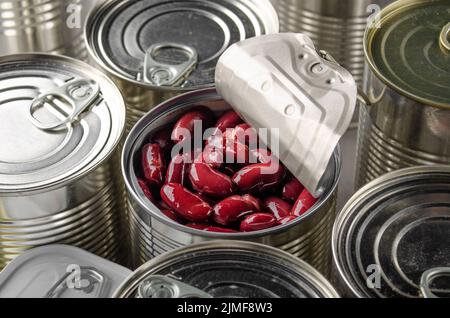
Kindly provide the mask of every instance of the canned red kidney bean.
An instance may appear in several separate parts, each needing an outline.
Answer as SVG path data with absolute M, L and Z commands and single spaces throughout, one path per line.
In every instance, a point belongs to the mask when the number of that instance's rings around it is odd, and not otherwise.
M 304 189 L 297 200 L 294 206 L 291 214 L 298 217 L 301 216 L 307 212 L 317 201 L 317 199 L 312 196 L 309 192 L 308 190 Z
M 233 111 L 228 111 L 220 117 L 217 121 L 215 125 L 216 128 L 222 132 L 222 133 L 226 131 L 226 129 L 233 128 L 243 123 L 243 121 L 237 113 Z
M 231 225 L 239 220 L 244 216 L 258 211 L 252 203 L 237 195 L 229 197 L 218 203 L 213 207 L 213 212 L 212 216 L 214 221 L 218 224 L 222 225 L 227 226 Z
M 282 195 L 283 199 L 284 199 L 291 202 L 295 202 L 298 198 L 304 189 L 304 187 L 297 179 L 292 177 L 284 186 L 282 190 Z
M 142 166 L 144 175 L 148 183 L 153 186 L 159 186 L 163 183 L 165 170 L 164 157 L 160 145 L 156 143 L 152 144 L 148 144 L 143 147 L 142 154 Z
M 258 231 L 274 227 L 274 226 L 278 225 L 278 223 L 276 219 L 272 214 L 264 213 L 256 213 L 248 216 L 241 222 L 240 227 L 240 231 L 243 232 L 251 232 Z
M 176 212 L 182 217 L 190 221 L 196 222 L 200 222 L 208 220 L 210 214 L 213 208 L 206 202 L 198 196 L 188 190 L 181 185 L 173 183 L 169 183 L 162 186 L 160 193 L 162 199 L 172 210 Z
M 185 138 L 188 132 L 192 137 L 193 135 L 195 125 L 195 122 L 201 122 L 203 130 L 208 129 L 211 125 L 211 119 L 213 118 L 213 114 L 208 109 L 203 107 L 200 107 L 195 110 L 189 112 L 182 116 L 177 122 L 174 126 L 171 136 L 171 140 L 177 143 L 182 142 Z
M 203 149 L 199 149 L 194 160 L 194 152 L 174 155 L 166 167 L 163 155 L 171 151 L 172 146 L 183 141 L 187 137 L 194 132 L 194 121 L 201 121 L 203 130 L 207 129 L 214 120 L 213 114 L 209 110 L 202 107 L 198 107 L 179 118 L 172 130 L 166 128 L 152 137 L 151 144 L 143 146 L 141 156 L 142 178 L 138 178 L 138 182 L 145 196 L 160 207 L 163 215 L 189 228 L 210 232 L 225 233 L 251 232 L 263 230 L 292 222 L 307 212 L 317 202 L 295 177 L 286 178 L 287 170 L 272 154 L 269 149 L 257 148 L 259 140 L 256 131 L 247 124 L 233 111 L 226 112 L 216 122 L 213 133 L 207 140 Z M 159 188 L 158 192 L 151 192 Z
M 286 217 L 291 215 L 292 207 L 292 205 L 281 199 L 276 197 L 270 197 L 266 199 L 265 198 L 264 204 L 267 210 L 271 212 L 275 217 L 278 221 Z
M 191 165 L 189 176 L 191 183 L 194 189 L 199 192 L 214 197 L 220 198 L 224 198 L 233 194 L 234 190 L 234 185 L 230 177 L 213 169 L 212 167 L 205 163 L 201 162 L 196 162 Z

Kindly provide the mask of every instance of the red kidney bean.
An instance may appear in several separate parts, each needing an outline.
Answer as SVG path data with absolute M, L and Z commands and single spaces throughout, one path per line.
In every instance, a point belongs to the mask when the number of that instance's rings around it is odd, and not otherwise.
M 244 200 L 251 204 L 254 208 L 255 211 L 262 211 L 262 206 L 261 201 L 257 198 L 251 195 L 247 194 L 245 195 L 243 195 L 242 198 Z
M 140 187 L 144 194 L 146 198 L 152 202 L 155 202 L 154 197 L 147 184 L 145 181 L 139 178 L 137 180 Z
M 214 221 L 218 224 L 226 226 L 230 225 L 237 221 L 245 215 L 256 212 L 255 208 L 253 204 L 244 199 L 240 196 L 235 195 L 227 198 L 220 202 L 216 204 L 213 208 L 212 217 Z
M 209 232 L 224 233 L 238 233 L 237 231 L 230 229 L 218 227 L 212 226 L 210 226 L 206 228 L 203 230 Z
M 189 132 L 192 138 L 194 132 L 195 122 L 202 122 L 202 131 L 203 131 L 210 127 L 210 123 L 213 116 L 209 110 L 205 108 L 197 108 L 197 109 L 189 112 L 182 116 L 177 122 L 174 126 L 171 136 L 172 141 L 178 143 L 183 141 L 187 132 Z
M 221 132 L 225 132 L 225 130 L 229 128 L 233 128 L 242 123 L 243 123 L 243 121 L 238 114 L 234 111 L 228 111 L 219 118 L 215 125 L 216 129 L 217 127 Z
M 234 192 L 234 186 L 231 178 L 224 174 L 214 170 L 208 165 L 204 163 L 196 162 L 191 165 L 189 176 L 192 185 L 195 190 L 208 195 L 219 198 L 224 198 L 230 195 Z
M 287 216 L 278 220 L 278 224 L 283 225 L 287 224 L 293 221 L 298 218 L 296 216 L 290 215 L 291 216 Z
M 309 192 L 307 189 L 304 189 L 298 198 L 292 210 L 291 214 L 298 217 L 303 215 L 304 214 L 316 203 L 318 199 L 314 198 Z
M 174 211 L 170 210 L 162 210 L 161 212 L 167 217 L 172 220 L 178 223 L 182 223 L 179 221 L 181 221 L 177 214 Z
M 170 128 L 166 128 L 159 131 L 152 137 L 151 141 L 158 144 L 164 152 L 168 151 L 173 145 L 173 143 L 171 139 L 171 130 Z
M 238 142 L 243 143 L 247 145 L 252 145 L 255 147 L 259 146 L 258 145 L 258 135 L 256 129 L 253 128 L 249 125 L 245 123 L 243 124 L 237 125 L 235 128 L 235 133 L 234 131 L 235 138 Z
M 292 205 L 281 199 L 276 197 L 270 197 L 266 199 L 265 198 L 264 203 L 266 207 L 275 217 L 278 221 L 281 219 L 290 215 L 292 210 Z
M 278 224 L 276 219 L 272 214 L 264 213 L 256 213 L 246 217 L 241 223 L 240 227 L 240 231 L 243 232 L 249 232 L 258 231 L 274 227 Z
M 209 225 L 205 223 L 189 223 L 184 226 L 194 229 L 201 230 L 205 230 L 208 226 L 209 228 Z
M 170 163 L 167 168 L 165 180 L 165 183 L 177 183 L 185 185 L 187 180 L 189 171 L 191 164 L 191 154 L 179 154 L 172 158 Z
M 291 178 L 284 186 L 282 190 L 282 198 L 291 202 L 295 202 L 298 198 L 303 190 L 304 190 L 304 186 L 295 178 Z
M 144 174 L 147 181 L 152 185 L 157 186 L 161 185 L 164 179 L 165 167 L 163 154 L 159 145 L 160 144 L 148 144 L 143 147 L 141 161 Z
M 218 201 L 202 193 L 197 193 L 198 196 L 203 200 L 209 204 L 211 205 L 209 206 L 214 206 L 217 202 Z
M 162 186 L 160 193 L 162 199 L 171 209 L 177 213 L 182 217 L 187 220 L 195 222 L 199 222 L 206 221 L 209 217 L 212 210 L 212 207 L 198 196 L 192 193 L 185 188 L 179 184 L 170 183 Z
M 209 165 L 213 168 L 215 169 L 219 169 L 223 165 L 224 161 L 223 148 L 218 148 L 211 144 L 208 144 L 205 148 L 200 159 L 205 163 Z
M 276 187 L 282 180 L 284 176 L 285 172 L 285 168 L 278 163 L 273 162 L 269 164 L 256 164 L 247 166 L 237 172 L 232 178 L 234 183 L 238 186 L 240 190 L 244 192 L 248 192 L 257 191 L 262 192 L 270 188 Z

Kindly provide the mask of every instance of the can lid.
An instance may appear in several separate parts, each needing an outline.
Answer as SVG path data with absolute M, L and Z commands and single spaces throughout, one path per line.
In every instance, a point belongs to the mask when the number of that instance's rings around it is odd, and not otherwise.
M 116 291 L 115 297 L 155 297 L 166 298 L 187 297 L 206 298 L 212 297 L 217 298 L 321 298 L 338 297 L 336 291 L 322 275 L 305 262 L 287 253 L 274 248 L 259 244 L 236 241 L 216 241 L 206 243 L 196 244 L 167 253 L 154 259 L 137 269 Z
M 45 55 L 19 55 L 0 58 L 0 145 L 0 193 L 32 191 L 59 185 L 77 178 L 96 167 L 111 154 L 122 135 L 125 119 L 125 110 L 123 100 L 118 90 L 110 80 L 83 63 L 68 58 Z
M 415 167 L 388 174 L 370 183 L 353 196 L 338 216 L 333 231 L 333 255 L 340 274 L 347 285 L 355 294 L 361 297 L 429 297 L 430 293 L 448 297 L 450 293 L 450 280 L 448 276 L 450 264 L 450 169 L 447 165 L 433 167 Z
M 274 9 L 268 0 L 235 1 L 223 0 L 180 0 L 168 1 L 156 0 L 120 1 L 116 0 L 99 5 L 91 14 L 87 21 L 86 37 L 90 51 L 97 62 L 109 72 L 121 78 L 134 83 L 150 87 L 167 87 L 183 89 L 193 89 L 213 85 L 215 68 L 218 59 L 228 46 L 243 39 L 268 33 L 278 32 L 278 19 Z
M 251 126 L 258 130 L 261 140 L 269 146 L 272 151 L 315 197 L 319 197 L 327 189 L 334 176 L 326 175 L 327 167 L 331 164 L 330 160 L 340 139 L 347 130 L 351 122 L 356 103 L 357 93 L 356 83 L 350 73 L 335 62 L 329 54 L 323 51 L 318 52 L 310 38 L 303 34 L 284 33 L 263 36 L 236 43 L 223 54 L 217 65 L 216 82 L 218 92 Z
M 75 247 L 62 245 L 52 245 L 33 249 L 15 258 L 0 274 L 0 298 L 110 298 L 115 290 L 131 272 L 130 270 L 80 249 Z
M 450 2 L 446 0 L 402 0 L 390 5 L 380 12 L 379 19 L 374 19 L 377 23 L 367 29 L 365 49 L 370 66 L 383 81 L 403 94 L 421 103 L 438 107 L 450 108 Z

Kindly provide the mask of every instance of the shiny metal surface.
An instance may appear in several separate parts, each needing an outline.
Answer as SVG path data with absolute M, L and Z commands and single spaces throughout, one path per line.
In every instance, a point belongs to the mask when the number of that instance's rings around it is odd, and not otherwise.
M 332 182 L 320 201 L 314 208 L 303 217 L 285 226 L 256 233 L 244 233 L 233 235 L 212 233 L 190 229 L 169 220 L 155 206 L 145 199 L 137 184 L 134 168 L 135 158 L 144 143 L 152 133 L 174 121 L 182 114 L 195 105 L 200 104 L 218 112 L 225 110 L 229 108 L 213 88 L 188 93 L 174 98 L 152 110 L 134 127 L 125 144 L 122 159 L 122 168 L 128 193 L 128 207 L 131 237 L 131 248 L 134 268 L 156 256 L 168 251 L 197 242 L 208 241 L 220 239 L 234 239 L 258 242 L 280 248 L 308 262 L 325 275 L 329 275 L 330 263 L 330 236 L 332 224 L 335 216 L 337 185 L 340 173 L 340 154 L 338 150 L 334 154 L 329 169 L 332 178 Z
M 0 298 L 106 298 L 111 297 L 115 290 L 132 272 L 128 269 L 78 248 L 65 245 L 50 245 L 32 249 L 15 258 L 0 274 Z
M 428 166 L 414 167 L 392 172 L 373 181 L 356 193 L 338 215 L 333 230 L 333 257 L 339 285 L 344 295 L 355 297 L 403 297 L 420 298 L 432 294 L 447 298 L 450 294 L 450 284 L 448 278 L 450 259 L 450 167 L 446 166 Z M 428 292 L 425 296 L 420 290 L 424 289 Z
M 431 101 L 427 103 L 414 99 L 415 90 L 411 90 L 408 95 L 381 76 L 371 59 L 371 54 L 367 54 L 369 65 L 365 87 L 367 94 L 372 102 L 372 106 L 362 106 L 360 113 L 360 126 L 358 134 L 358 157 L 356 183 L 358 188 L 381 175 L 399 169 L 412 166 L 450 163 L 450 150 L 448 141 L 450 137 L 450 101 L 436 104 Z M 393 16 L 391 12 L 403 12 L 404 8 L 408 9 L 413 3 L 427 5 L 428 1 L 404 0 L 395 3 L 383 10 L 382 14 L 388 20 Z M 450 88 L 450 74 L 444 71 L 450 64 L 441 63 L 442 68 L 435 70 L 436 76 L 440 76 L 442 90 L 441 97 L 447 95 Z M 436 25 L 427 29 L 436 34 L 435 42 L 423 42 L 421 46 L 438 45 L 439 37 L 439 32 L 435 32 Z M 373 36 L 377 29 L 367 29 L 366 39 Z M 366 52 L 377 49 L 370 47 L 371 42 L 366 40 Z M 422 23 L 430 23 L 425 18 Z M 445 60 L 450 61 L 448 56 L 443 58 Z M 450 3 L 446 2 L 448 7 L 450 8 Z M 442 27 L 446 24 L 441 21 Z M 415 77 L 410 80 L 415 81 Z
M 67 55 L 82 60 L 86 60 L 87 56 L 87 52 L 85 48 L 83 36 L 83 25 L 86 17 L 89 11 L 96 2 L 95 0 L 3 0 L 0 3 L 0 44 L 0 55 L 34 52 L 38 52 Z
M 114 261 L 120 261 L 119 248 L 121 241 L 119 208 L 114 173 L 117 169 L 111 160 L 114 156 L 125 127 L 125 107 L 119 91 L 107 77 L 83 63 L 68 58 L 36 54 L 24 54 L 0 58 L 0 82 L 3 88 L 0 97 L 1 130 L 0 173 L 0 268 L 27 249 L 48 244 L 63 243 L 77 246 Z M 89 78 L 98 84 L 101 97 L 75 121 L 63 129 L 55 131 L 47 131 L 34 126 L 29 114 L 33 100 L 41 93 L 61 87 L 73 78 Z M 55 109 L 47 105 L 44 114 Z M 51 119 L 45 114 L 39 119 Z M 61 107 L 68 105 L 62 102 Z
M 339 298 L 338 294 L 326 279 L 308 264 L 280 250 L 254 243 L 229 240 L 195 244 L 169 252 L 154 259 L 138 268 L 117 290 L 114 297 L 119 298 L 135 298 L 139 288 L 155 275 L 162 275 L 167 276 L 189 286 L 203 291 L 216 298 L 276 298 L 280 297 L 313 298 Z
M 110 75 L 122 91 L 127 104 L 128 130 L 151 108 L 169 98 L 186 91 L 213 85 L 215 66 L 219 57 L 229 45 L 246 38 L 268 33 L 278 32 L 278 21 L 275 11 L 268 0 L 236 1 L 219 0 L 207 1 L 182 1 L 178 0 L 168 1 L 155 0 L 145 1 L 116 1 L 99 4 L 92 12 L 88 19 L 85 34 L 91 62 Z M 194 50 L 199 55 L 195 68 L 183 81 L 172 86 L 156 85 L 145 76 L 147 71 L 144 66 L 148 50 L 154 45 L 160 45 L 165 43 L 186 46 Z M 163 49 L 155 60 L 163 64 L 179 64 L 186 61 L 187 57 L 181 50 L 172 48 Z

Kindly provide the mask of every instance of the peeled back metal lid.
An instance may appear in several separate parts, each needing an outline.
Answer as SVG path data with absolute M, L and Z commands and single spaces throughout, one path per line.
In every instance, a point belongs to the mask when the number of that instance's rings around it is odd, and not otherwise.
M 290 171 L 316 197 L 320 197 L 328 188 L 334 176 L 326 174 L 333 154 L 340 139 L 347 130 L 351 122 L 357 99 L 357 86 L 351 74 L 341 66 L 325 51 L 317 51 L 311 39 L 304 34 L 284 33 L 263 36 L 246 40 L 233 45 L 223 54 L 218 63 L 215 80 L 218 92 L 251 126 L 258 130 L 260 138 Z
M 365 46 L 367 58 L 372 69 L 383 81 L 406 96 L 425 104 L 445 108 L 450 108 L 450 0 L 402 0 L 394 3 L 384 9 L 374 20 L 376 24 L 367 29 Z
M 206 243 L 196 244 L 167 253 L 154 259 L 137 269 L 116 291 L 115 297 L 128 298 L 248 298 L 334 298 L 339 296 L 324 277 L 309 265 L 297 258 L 282 251 L 259 244 L 236 241 L 215 241 Z
M 75 247 L 62 245 L 51 245 L 33 249 L 15 258 L 0 274 L 0 298 L 109 298 L 115 290 L 131 272 L 130 270 L 80 249 Z
M 174 0 L 170 1 L 154 0 L 122 1 L 117 0 L 107 2 L 98 6 L 93 11 L 88 19 L 86 30 L 86 38 L 90 52 L 97 62 L 109 72 L 122 79 L 149 87 L 168 87 L 180 89 L 193 89 L 213 85 L 215 66 L 220 55 L 233 43 L 258 35 L 278 32 L 278 19 L 276 13 L 269 0 Z
M 333 256 L 341 277 L 349 289 L 358 297 L 450 297 L 450 167 L 446 166 L 409 168 L 388 174 L 370 183 L 353 196 L 338 216 L 333 231 Z
M 125 120 L 125 109 L 123 99 L 115 85 L 105 76 L 83 63 L 67 58 L 48 55 L 35 54 L 0 57 L 0 193 L 33 191 L 60 185 L 75 179 L 97 167 L 110 155 L 122 136 Z

